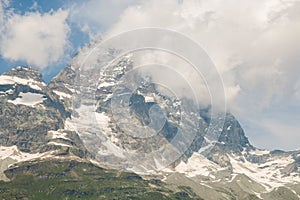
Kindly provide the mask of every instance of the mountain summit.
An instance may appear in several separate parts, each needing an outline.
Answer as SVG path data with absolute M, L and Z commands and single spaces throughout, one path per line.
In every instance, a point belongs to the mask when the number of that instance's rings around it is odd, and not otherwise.
M 7 181 L 17 173 L 32 169 L 30 166 L 42 166 L 44 162 L 54 161 L 65 162 L 76 161 L 73 167 L 85 162 L 90 163 L 90 169 L 94 170 L 93 166 L 101 166 L 107 169 L 111 166 L 105 164 L 112 162 L 116 165 L 123 164 L 124 156 L 129 152 L 150 152 L 170 142 L 175 137 L 179 126 L 180 100 L 171 98 L 160 93 L 155 86 L 144 80 L 144 85 L 138 88 L 130 99 L 130 112 L 137 124 L 151 124 L 149 111 L 153 105 L 164 105 L 168 114 L 168 118 L 156 137 L 151 140 L 138 139 L 131 135 L 124 135 L 122 131 L 133 131 L 130 126 L 120 129 L 119 124 L 115 123 L 110 108 L 112 100 L 113 87 L 122 80 L 122 78 L 130 68 L 132 63 L 129 58 L 124 58 L 109 70 L 104 72 L 95 92 L 97 101 L 95 113 L 99 120 L 99 129 L 108 139 L 101 139 L 96 154 L 84 144 L 83 137 L 76 132 L 74 120 L 80 119 L 79 113 L 73 113 L 73 95 L 75 91 L 74 84 L 76 76 L 76 70 L 71 66 L 67 66 L 47 85 L 43 82 L 41 74 L 32 67 L 16 67 L 0 76 L 0 157 L 1 179 Z M 186 126 L 186 130 L 197 130 L 197 135 L 183 155 L 165 168 L 159 171 L 155 170 L 158 164 L 157 160 L 140 166 L 143 170 L 142 178 L 146 180 L 150 177 L 156 177 L 172 191 L 182 191 L 182 188 L 188 188 L 188 196 L 194 195 L 206 199 L 300 199 L 300 151 L 285 152 L 281 151 L 270 151 L 258 149 L 251 145 L 239 123 L 232 114 L 227 113 L 223 128 L 214 131 L 221 132 L 217 142 L 212 145 L 202 132 L 208 127 L 211 120 L 208 116 L 209 109 L 199 110 L 201 126 L 190 123 Z M 193 113 L 182 113 L 191 122 L 196 119 Z M 141 169 L 128 166 L 124 170 L 140 173 Z M 212 149 L 203 156 L 206 147 L 213 145 Z M 48 166 L 51 172 L 51 167 L 55 168 L 56 164 Z M 25 163 L 26 167 L 21 163 Z

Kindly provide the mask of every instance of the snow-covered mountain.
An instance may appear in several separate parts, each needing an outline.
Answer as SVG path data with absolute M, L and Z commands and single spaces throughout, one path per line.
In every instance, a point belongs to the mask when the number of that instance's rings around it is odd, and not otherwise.
M 90 125 L 90 121 L 83 121 L 81 109 L 85 104 L 75 105 L 77 109 L 75 113 L 73 109 L 76 75 L 76 67 L 67 65 L 48 85 L 43 82 L 41 74 L 36 70 L 30 67 L 16 67 L 0 76 L 0 159 L 1 179 L 8 180 L 3 173 L 8 167 L 15 167 L 17 163 L 32 160 L 63 159 L 90 160 L 97 164 L 109 167 L 113 165 L 138 173 L 142 172 L 144 177 L 155 176 L 167 184 L 170 189 L 175 190 L 182 186 L 191 188 L 197 195 L 205 199 L 300 199 L 300 151 L 270 151 L 258 149 L 251 145 L 239 123 L 232 114 L 227 113 L 223 127 L 214 130 L 221 135 L 209 151 L 204 153 L 205 149 L 212 145 L 204 133 L 211 122 L 218 124 L 216 119 L 209 118 L 209 108 L 203 108 L 195 112 L 192 108 L 187 112 L 182 112 L 180 106 L 185 99 L 177 99 L 160 93 L 155 84 L 148 80 L 139 78 L 136 74 L 132 74 L 132 83 L 143 83 L 131 95 L 129 100 L 130 112 L 137 124 L 147 125 L 151 123 L 150 109 L 157 104 L 166 111 L 166 120 L 155 137 L 147 138 L 138 138 L 134 136 L 135 131 L 130 125 L 122 127 L 122 123 L 128 124 L 121 114 L 117 120 L 125 120 L 120 123 L 116 123 L 116 119 L 111 110 L 111 104 L 116 85 L 120 91 L 128 89 L 123 78 L 132 67 L 131 59 L 125 56 L 112 67 L 101 71 L 101 79 L 97 81 L 97 89 L 95 93 L 96 105 L 95 114 L 98 126 L 92 133 L 102 132 L 103 138 L 99 137 L 97 142 L 90 146 L 84 145 L 91 140 L 83 141 L 86 135 L 81 132 L 79 134 L 75 131 Z M 134 152 L 143 155 L 169 143 L 175 137 L 181 122 L 180 118 L 183 114 L 185 118 L 184 125 L 185 135 L 195 131 L 196 135 L 182 155 L 165 167 L 161 168 L 162 157 L 155 157 L 147 163 L 143 162 L 139 168 L 131 166 L 126 158 Z M 122 134 L 127 131 L 133 134 Z M 87 75 L 87 80 L 93 77 Z M 133 157 L 138 160 L 143 157 Z M 197 120 L 201 123 L 192 123 Z

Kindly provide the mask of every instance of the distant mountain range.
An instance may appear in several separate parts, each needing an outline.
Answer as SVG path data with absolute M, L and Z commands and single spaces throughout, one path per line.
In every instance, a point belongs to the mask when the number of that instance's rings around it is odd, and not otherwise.
M 4 181 L 0 185 L 0 199 L 70 199 L 74 198 L 93 199 L 175 199 L 300 199 L 300 151 L 285 152 L 280 150 L 270 151 L 259 149 L 250 144 L 241 126 L 232 114 L 227 113 L 223 128 L 214 131 L 221 132 L 217 142 L 213 144 L 205 136 L 204 131 L 214 119 L 209 118 L 209 107 L 198 110 L 201 122 L 199 126 L 193 123 L 186 123 L 184 130 L 196 130 L 197 135 L 181 157 L 165 168 L 160 170 L 156 170 L 160 164 L 154 159 L 138 167 L 129 165 L 124 158 L 131 152 L 150 152 L 162 145 L 166 144 L 174 138 L 179 126 L 180 115 L 184 115 L 189 122 L 197 121 L 195 113 L 179 113 L 179 105 L 184 99 L 173 99 L 158 92 L 155 85 L 143 79 L 143 83 L 130 98 L 130 111 L 134 119 L 141 124 L 150 124 L 149 109 L 155 104 L 164 105 L 168 113 L 168 118 L 158 135 L 151 140 L 137 139 L 132 136 L 123 134 L 125 130 L 132 131 L 130 126 L 120 129 L 118 124 L 114 122 L 110 107 L 114 86 L 123 82 L 122 77 L 128 71 L 132 64 L 128 58 L 123 58 L 111 68 L 103 72 L 101 80 L 97 80 L 99 85 L 95 95 L 97 102 L 95 114 L 99 119 L 99 129 L 108 139 L 99 140 L 97 154 L 87 146 L 83 140 L 84 135 L 80 135 L 75 131 L 81 119 L 80 113 L 74 112 L 72 98 L 75 92 L 74 83 L 76 76 L 76 70 L 72 65 L 64 68 L 49 84 L 45 84 L 40 73 L 34 68 L 21 66 L 14 68 L 0 76 L 0 178 Z M 131 173 L 118 170 L 120 166 Z M 204 154 L 205 147 L 211 147 L 209 151 Z M 111 163 L 117 167 L 112 167 L 107 163 Z M 35 191 L 31 188 L 40 188 Z

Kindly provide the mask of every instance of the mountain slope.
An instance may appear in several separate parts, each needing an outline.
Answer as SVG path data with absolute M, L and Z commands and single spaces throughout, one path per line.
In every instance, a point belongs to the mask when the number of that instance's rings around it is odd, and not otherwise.
M 155 198 L 160 199 L 191 199 L 195 197 L 192 192 L 188 193 L 184 191 L 176 192 L 166 188 L 164 183 L 158 180 L 153 179 L 149 180 L 144 180 L 139 176 L 133 173 L 121 172 L 100 168 L 90 163 L 71 160 L 50 160 L 52 161 L 38 162 L 29 162 L 21 164 L 18 168 L 13 168 L 5 172 L 7 176 L 13 181 L 9 182 L 2 182 L 0 185 L 0 199 L 76 199 L 151 199 Z
M 142 185 L 147 182 L 145 190 L 152 194 L 153 189 L 150 183 L 146 181 L 150 176 L 161 180 L 163 185 L 155 186 L 163 190 L 157 193 L 162 198 L 185 198 L 195 198 L 195 196 L 206 199 L 300 199 L 300 151 L 289 152 L 260 150 L 252 146 L 248 140 L 241 126 L 231 113 L 227 113 L 223 128 L 214 131 L 221 134 L 216 143 L 212 144 L 203 132 L 214 119 L 209 118 L 209 107 L 198 110 L 201 122 L 199 127 L 192 123 L 186 123 L 185 128 L 190 131 L 195 130 L 196 136 L 189 146 L 179 158 L 162 170 L 156 170 L 159 159 L 148 162 L 140 168 L 125 167 L 121 155 L 134 151 L 141 152 L 150 152 L 161 146 L 169 143 L 176 135 L 179 125 L 179 116 L 183 115 L 191 122 L 198 119 L 194 113 L 180 113 L 180 102 L 186 99 L 176 99 L 161 94 L 150 81 L 142 80 L 144 84 L 135 91 L 130 99 L 130 107 L 132 115 L 137 123 L 144 124 L 151 122 L 149 112 L 153 105 L 163 105 L 168 114 L 168 119 L 154 140 L 137 139 L 131 135 L 122 134 L 110 111 L 110 107 L 114 87 L 122 82 L 122 78 L 132 67 L 132 61 L 126 57 L 104 72 L 96 90 L 97 107 L 95 114 L 99 119 L 99 129 L 109 140 L 100 141 L 99 154 L 96 154 L 85 146 L 81 135 L 77 135 L 75 122 L 81 123 L 79 113 L 74 113 L 73 108 L 74 81 L 76 77 L 76 70 L 71 66 L 64 68 L 47 86 L 42 80 L 41 74 L 33 68 L 27 67 L 17 67 L 0 76 L 0 168 L 2 173 L 0 177 L 4 181 L 13 180 L 4 184 L 1 190 L 5 192 L 0 194 L 11 195 L 6 192 L 8 187 L 13 190 L 15 196 L 33 195 L 31 188 L 22 187 L 30 180 L 38 180 L 32 184 L 46 184 L 52 181 L 61 184 L 66 179 L 80 178 L 83 174 L 78 175 L 76 170 L 85 166 L 92 170 L 98 165 L 109 169 L 108 163 L 114 162 L 124 166 L 123 170 L 128 170 L 138 173 L 143 172 L 139 180 Z M 89 197 L 94 199 L 101 194 L 90 192 L 96 188 L 87 183 L 63 183 L 69 188 L 75 187 L 79 184 L 86 184 Z M 53 180 L 47 175 L 39 173 L 46 166 L 48 171 L 56 170 L 57 175 L 61 170 L 62 175 Z M 64 166 L 74 162 L 75 174 L 69 171 L 64 175 L 64 169 L 57 167 L 57 162 Z M 58 191 L 69 197 L 73 195 L 83 197 L 86 191 L 71 191 Z M 203 148 L 213 146 L 211 150 L 203 156 Z M 129 194 L 133 194 L 132 185 L 123 191 Z M 112 190 L 121 191 L 112 186 L 107 194 L 113 196 Z M 107 178 L 115 185 L 121 180 Z M 123 131 L 132 131 L 131 126 L 123 127 Z M 125 180 L 124 184 L 132 184 L 131 180 Z M 118 172 L 114 171 L 110 176 L 114 177 Z M 85 177 L 90 181 L 96 181 L 91 177 Z M 19 188 L 23 188 L 22 192 L 15 192 Z M 88 164 L 93 160 L 98 160 L 93 164 Z M 48 195 L 42 192 L 36 195 Z

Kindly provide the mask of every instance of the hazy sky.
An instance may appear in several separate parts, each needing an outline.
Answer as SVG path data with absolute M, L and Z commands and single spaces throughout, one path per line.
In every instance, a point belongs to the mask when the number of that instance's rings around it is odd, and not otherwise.
M 25 0 L 20 1 L 6 0 L 0 0 L 0 69 L 1 73 L 16 65 L 29 65 L 39 68 L 47 81 L 62 68 L 71 62 L 72 55 L 76 53 L 79 48 L 99 37 L 105 37 L 136 28 L 147 27 L 158 27 L 172 29 L 190 37 L 201 45 L 212 59 L 223 78 L 228 101 L 228 107 L 235 115 L 244 127 L 246 134 L 254 145 L 262 148 L 299 149 L 300 145 L 300 56 L 300 2 L 295 0 L 162 0 L 89 0 L 85 1 L 73 0 L 64 1 L 60 0 L 43 1 Z

